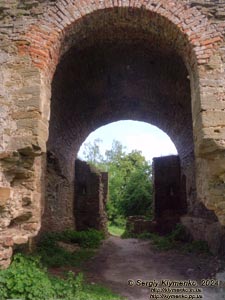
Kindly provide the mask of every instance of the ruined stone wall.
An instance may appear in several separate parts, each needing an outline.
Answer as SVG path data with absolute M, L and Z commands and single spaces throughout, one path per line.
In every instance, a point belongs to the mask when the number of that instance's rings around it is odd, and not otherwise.
M 6 247 L 2 265 L 8 265 L 14 240 L 25 242 L 39 231 L 41 224 L 41 215 L 44 191 L 43 177 L 45 173 L 46 147 L 49 131 L 50 104 L 52 79 L 59 62 L 73 54 L 79 55 L 79 51 L 83 49 L 83 59 L 76 61 L 85 61 L 85 52 L 98 54 L 99 45 L 105 45 L 107 38 L 112 45 L 126 42 L 136 50 L 134 41 L 139 41 L 139 47 L 145 55 L 149 56 L 149 48 L 154 45 L 153 63 L 161 60 L 161 66 L 169 67 L 161 58 L 170 61 L 172 66 L 182 66 L 179 60 L 171 61 L 171 56 L 176 58 L 181 57 L 187 66 L 191 87 L 191 95 L 186 97 L 180 89 L 188 82 L 175 81 L 165 83 L 153 91 L 147 81 L 144 89 L 140 77 L 137 86 L 131 81 L 133 95 L 128 94 L 129 82 L 123 79 L 125 75 L 135 73 L 133 67 L 129 69 L 129 63 L 120 67 L 113 77 L 109 76 L 109 64 L 102 64 L 98 72 L 104 74 L 105 81 L 92 80 L 92 92 L 87 92 L 91 82 L 84 76 L 80 82 L 81 88 L 71 91 L 70 96 L 65 89 L 65 97 L 59 100 L 56 110 L 52 110 L 51 117 L 53 121 L 48 146 L 56 155 L 60 165 L 60 172 L 69 182 L 73 182 L 74 161 L 80 144 L 93 129 L 119 118 L 132 118 L 154 123 L 166 131 L 174 141 L 180 153 L 182 167 L 187 178 L 188 191 L 193 191 L 191 198 L 194 203 L 194 188 L 191 174 L 196 170 L 196 196 L 209 209 L 214 211 L 221 224 L 225 224 L 225 207 L 224 203 L 225 177 L 224 162 L 225 116 L 225 83 L 224 66 L 225 62 L 224 25 L 225 4 L 221 1 L 174 1 L 148 1 L 79 1 L 65 0 L 51 1 L 9 0 L 0 2 L 0 142 L 0 175 L 2 247 Z M 186 101 L 175 102 L 173 107 L 168 103 L 175 95 L 169 93 L 172 85 L 179 99 L 191 100 L 192 114 L 184 108 Z M 80 98 L 82 107 L 72 118 L 69 112 L 74 110 L 72 104 L 64 102 L 66 98 L 71 99 L 72 94 L 75 104 Z M 68 105 L 68 113 L 57 123 L 60 111 Z M 89 60 L 87 71 L 88 75 L 99 75 L 92 68 Z M 121 107 L 114 94 L 117 89 L 121 92 Z M 135 101 L 137 94 L 143 91 L 142 100 Z M 149 95 L 154 95 L 155 102 L 149 102 Z M 71 69 L 64 72 L 69 75 L 74 70 L 71 63 Z M 107 94 L 107 86 L 111 86 L 112 94 Z M 186 161 L 190 162 L 191 156 L 193 163 L 187 167 Z M 114 78 L 120 79 L 121 84 L 115 83 Z M 103 91 L 101 101 L 99 97 L 99 90 Z M 150 119 L 151 107 L 155 112 Z M 84 82 L 88 83 L 87 88 L 82 88 Z M 158 99 L 164 99 L 164 102 L 157 104 Z M 78 121 L 71 127 L 72 119 Z M 91 101 L 96 94 L 96 102 Z M 87 113 L 92 109 L 92 117 Z M 115 116 L 116 110 L 122 113 Z M 108 57 L 101 56 L 106 62 Z M 94 55 L 97 64 L 98 55 Z M 179 114 L 173 114 L 177 109 Z M 187 132 L 186 127 L 192 129 Z M 27 216 L 21 219 L 21 215 Z
M 172 155 L 173 156 L 158 157 L 153 159 L 153 165 L 154 199 L 154 206 L 155 216 L 158 220 L 166 211 L 172 211 L 172 214 L 175 213 L 183 214 L 187 212 L 187 199 L 182 197 L 181 180 L 180 160 L 178 156 Z
M 45 232 L 60 231 L 67 229 L 75 229 L 74 208 L 73 204 L 70 200 L 74 195 L 74 182 L 69 182 L 67 178 L 61 173 L 61 171 L 58 160 L 53 153 L 48 152 L 47 157 L 47 161 L 45 189 L 45 200 L 42 206 L 43 211 L 42 220 L 41 233 Z
M 160 226 L 159 231 L 162 232 L 167 233 L 174 229 L 175 225 L 180 222 L 180 216 L 184 215 L 187 211 L 186 185 L 182 187 L 182 181 L 180 164 L 180 160 L 178 156 L 172 155 L 173 156 L 159 157 L 153 159 L 153 173 L 154 195 L 154 218 Z
M 107 224 L 106 205 L 108 194 L 108 177 L 107 173 L 102 173 L 96 169 L 92 167 L 85 162 L 76 159 L 75 166 L 75 188 L 74 207 L 74 211 L 76 222 L 76 226 L 77 230 L 85 230 L 93 228 L 100 230 L 107 233 Z

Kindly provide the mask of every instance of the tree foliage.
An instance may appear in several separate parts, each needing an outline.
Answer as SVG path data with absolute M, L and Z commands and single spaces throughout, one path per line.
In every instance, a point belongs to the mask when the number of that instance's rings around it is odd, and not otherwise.
M 141 153 L 140 151 L 134 150 L 130 153 L 126 153 L 126 148 L 118 141 L 114 140 L 111 149 L 105 151 L 105 156 L 103 157 L 100 152 L 100 146 L 101 140 L 95 140 L 93 145 L 91 144 L 86 144 L 84 156 L 88 162 L 105 171 L 108 171 L 109 175 L 109 197 L 107 207 L 109 220 L 114 223 L 131 215 L 151 215 L 152 195 L 152 169 L 150 164 Z
M 100 163 L 103 162 L 103 157 L 101 154 L 100 149 L 100 145 L 102 142 L 102 140 L 100 139 L 95 139 L 93 143 L 91 143 L 89 142 L 84 144 L 84 148 L 83 155 L 84 156 L 86 161 L 91 164 L 97 166 L 99 166 Z

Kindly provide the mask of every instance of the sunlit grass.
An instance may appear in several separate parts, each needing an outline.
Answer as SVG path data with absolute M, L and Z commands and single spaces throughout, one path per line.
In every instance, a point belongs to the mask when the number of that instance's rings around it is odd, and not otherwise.
M 125 232 L 125 228 L 124 227 L 120 227 L 115 225 L 109 224 L 108 226 L 108 230 L 111 235 L 120 237 Z

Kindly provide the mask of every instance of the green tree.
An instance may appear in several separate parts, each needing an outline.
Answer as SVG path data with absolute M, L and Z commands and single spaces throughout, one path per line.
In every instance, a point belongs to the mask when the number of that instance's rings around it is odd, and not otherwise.
M 88 163 L 93 165 L 97 167 L 101 166 L 102 162 L 103 164 L 104 159 L 100 151 L 100 145 L 102 142 L 102 140 L 100 139 L 95 139 L 93 143 L 89 142 L 84 144 L 84 148 L 83 155 L 85 159 Z
M 151 215 L 152 197 L 152 172 L 150 163 L 147 161 L 140 151 L 134 150 L 130 153 L 126 154 L 126 149 L 121 142 L 114 140 L 111 149 L 105 151 L 105 157 L 102 156 L 100 150 L 100 144 L 103 142 L 99 139 L 95 139 L 93 144 L 89 143 L 85 143 L 85 148 L 83 155 L 88 162 L 98 168 L 109 173 L 109 197 L 107 205 L 108 218 L 112 223 L 116 225 L 130 215 Z
M 106 156 L 105 162 L 109 164 L 114 164 L 119 161 L 120 161 L 121 158 L 125 156 L 126 152 L 126 147 L 124 147 L 120 141 L 114 140 L 113 140 L 111 149 L 105 151 L 105 158 Z
M 143 156 L 140 151 L 135 150 L 130 153 L 126 154 L 117 159 L 116 163 L 112 162 L 109 171 L 109 198 L 108 211 L 109 217 L 112 222 L 117 220 L 117 216 L 121 216 L 125 218 L 131 215 L 145 215 L 150 214 L 152 203 L 152 174 L 151 165 L 147 162 Z

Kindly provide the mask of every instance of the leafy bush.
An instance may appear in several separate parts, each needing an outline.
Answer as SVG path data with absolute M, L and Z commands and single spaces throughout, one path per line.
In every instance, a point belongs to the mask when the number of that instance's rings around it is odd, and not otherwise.
M 12 299 L 35 300 L 46 300 L 53 299 L 74 300 L 117 300 L 121 299 L 120 297 L 115 295 L 107 289 L 97 285 L 92 286 L 84 283 L 83 275 L 79 274 L 75 277 L 73 272 L 69 272 L 66 279 L 57 278 L 49 275 L 41 265 L 39 257 L 30 257 L 19 254 L 16 254 L 10 267 L 6 270 L 0 270 L 0 300 Z
M 55 293 L 51 282 L 47 275 L 45 270 L 41 268 L 38 258 L 26 258 L 20 254 L 14 256 L 13 264 L 6 270 L 0 271 L 0 299 L 19 299 L 34 300 L 50 299 L 54 297 Z

